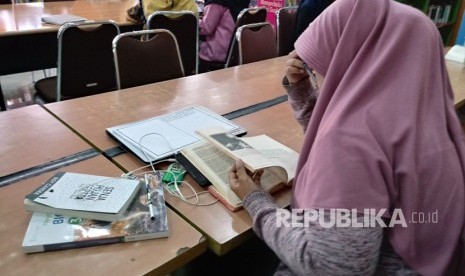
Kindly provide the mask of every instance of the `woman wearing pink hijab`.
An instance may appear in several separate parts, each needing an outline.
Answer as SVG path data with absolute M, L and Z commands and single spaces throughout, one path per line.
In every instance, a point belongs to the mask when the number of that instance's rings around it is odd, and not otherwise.
M 453 104 L 453 95 L 444 62 L 442 42 L 436 26 L 421 11 L 391 0 L 338 0 L 325 10 L 298 39 L 287 63 L 286 76 L 283 82 L 295 115 L 306 131 L 293 188 L 292 212 L 278 209 L 271 196 L 262 190 L 247 174 L 241 161 L 236 162 L 229 175 L 231 187 L 243 201 L 254 222 L 254 230 L 281 259 L 278 271 L 287 274 L 344 275 L 350 274 L 363 275 L 379 274 L 388 275 L 465 275 L 464 263 L 465 185 L 465 146 L 464 137 Z M 286 225 L 285 218 L 301 214 L 305 223 Z M 319 89 L 313 85 L 304 64 L 316 72 Z M 336 222 L 328 227 L 331 218 Z M 346 220 L 339 220 L 344 212 Z

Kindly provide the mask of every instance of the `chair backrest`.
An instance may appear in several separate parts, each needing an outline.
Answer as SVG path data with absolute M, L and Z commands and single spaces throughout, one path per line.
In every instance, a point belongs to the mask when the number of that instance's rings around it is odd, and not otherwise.
M 253 7 L 251 8 L 247 8 L 241 11 L 237 18 L 235 27 L 235 31 L 233 34 L 229 48 L 227 59 L 225 64 L 225 68 L 237 65 L 238 63 L 239 56 L 237 44 L 236 39 L 234 34 L 238 29 L 240 27 L 247 24 L 266 22 L 267 12 L 266 8 L 262 7 Z
M 267 22 L 257 23 L 244 25 L 239 28 L 236 33 L 236 40 L 238 41 L 239 55 L 239 64 L 244 64 L 258 61 L 271 58 L 277 57 L 276 36 L 273 28 L 271 24 Z
M 281 56 L 289 54 L 290 52 L 294 50 L 295 28 L 297 13 L 297 6 L 290 6 L 279 9 L 276 13 L 276 27 L 277 41 L 278 55 Z
M 198 74 L 198 60 L 199 36 L 198 17 L 191 11 L 184 10 L 182 11 L 157 11 L 150 15 L 147 21 L 146 29 L 166 29 L 172 32 L 175 36 L 179 45 L 185 74 L 188 75 Z
M 119 34 L 113 41 L 113 49 L 118 89 L 122 89 L 176 78 L 183 77 L 184 73 L 178 45 L 174 34 L 165 29 L 155 29 L 151 30 L 137 31 Z
M 62 95 L 68 98 L 76 98 L 110 91 L 116 89 L 116 79 L 114 69 L 112 50 L 112 39 L 119 34 L 119 28 L 114 21 L 87 21 L 76 23 L 67 23 L 61 26 L 58 32 L 58 53 L 57 76 L 57 101 L 60 101 Z

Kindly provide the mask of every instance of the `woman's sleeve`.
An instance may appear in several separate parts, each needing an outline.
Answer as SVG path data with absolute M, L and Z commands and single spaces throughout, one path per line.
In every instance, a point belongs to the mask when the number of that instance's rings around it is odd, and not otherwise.
M 222 18 L 223 10 L 222 6 L 215 4 L 210 4 L 206 6 L 205 5 L 203 18 L 199 21 L 200 35 L 208 35 L 213 34 L 215 30 L 221 19 Z
M 318 90 L 312 90 L 309 79 L 307 78 L 297 83 L 294 84 L 290 84 L 285 76 L 282 83 L 288 95 L 288 100 L 293 110 L 294 116 L 301 125 L 305 131 L 306 129 L 316 103 L 318 94 Z
M 267 192 L 260 190 L 249 194 L 243 199 L 243 204 L 253 219 L 254 230 L 275 253 L 288 268 L 296 274 L 303 275 L 372 275 L 376 269 L 384 230 L 379 226 L 375 227 L 331 227 L 325 228 L 317 222 L 311 222 L 298 227 L 290 227 L 286 223 L 291 223 L 289 210 L 279 208 Z M 324 213 L 325 221 L 329 221 L 328 213 Z
M 171 10 L 172 8 L 172 0 L 167 1 L 153 0 L 144 0 L 140 2 L 142 2 L 144 13 L 147 19 L 150 15 L 156 11 L 164 11 Z

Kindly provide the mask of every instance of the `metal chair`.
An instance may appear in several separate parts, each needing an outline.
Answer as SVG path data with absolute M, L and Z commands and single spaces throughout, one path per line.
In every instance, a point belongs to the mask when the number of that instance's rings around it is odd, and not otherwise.
M 166 29 L 172 32 L 175 36 L 179 46 L 185 74 L 188 75 L 198 74 L 198 68 L 199 33 L 198 18 L 192 11 L 183 10 L 185 11 L 157 11 L 150 15 L 147 21 L 146 29 Z
M 244 25 L 239 28 L 236 33 L 236 39 L 238 44 L 239 54 L 239 64 L 244 64 L 277 57 L 276 38 L 275 33 L 271 24 L 267 22 L 262 23 L 257 23 Z
M 120 34 L 113 41 L 113 48 L 116 76 L 118 89 L 122 89 L 176 78 L 183 77 L 184 73 L 178 45 L 174 34 L 165 29 L 157 29 L 153 30 L 136 31 Z
M 238 28 L 242 26 L 247 24 L 265 22 L 267 16 L 267 12 L 266 8 L 262 7 L 251 7 L 253 8 L 248 8 L 241 11 L 236 20 L 234 31 L 232 35 L 228 49 L 228 55 L 224 61 L 202 61 L 206 71 L 212 71 L 226 68 L 234 66 L 238 64 L 239 54 L 235 34 Z
M 262 7 L 251 7 L 253 8 L 248 8 L 241 11 L 236 21 L 235 34 L 239 28 L 244 25 L 249 24 L 265 22 L 267 16 L 267 12 L 266 8 Z M 234 34 L 233 34 L 230 45 L 227 59 L 224 67 L 227 68 L 238 64 L 238 54 L 239 56 L 238 49 L 236 39 Z
M 295 34 L 295 28 L 297 13 L 297 6 L 287 6 L 289 7 L 284 7 L 280 9 L 276 12 L 276 21 L 277 47 L 279 56 L 283 56 L 288 54 L 294 50 Z
M 57 76 L 45 78 L 40 80 L 35 83 L 35 88 L 40 101 L 51 102 L 86 96 L 110 91 L 116 89 L 116 79 L 114 69 L 112 50 L 112 41 L 115 36 L 119 34 L 119 28 L 114 21 L 87 21 L 76 23 L 67 23 L 60 27 L 58 34 L 58 51 Z

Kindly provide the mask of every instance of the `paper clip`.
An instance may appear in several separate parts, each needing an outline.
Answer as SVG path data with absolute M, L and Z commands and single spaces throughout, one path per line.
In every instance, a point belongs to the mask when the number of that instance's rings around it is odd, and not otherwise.
M 145 183 L 147 191 L 147 203 L 149 207 L 150 214 L 151 220 L 155 220 L 155 218 L 153 206 L 152 199 L 151 188 L 149 182 L 148 175 L 146 174 L 144 175 L 145 179 Z

